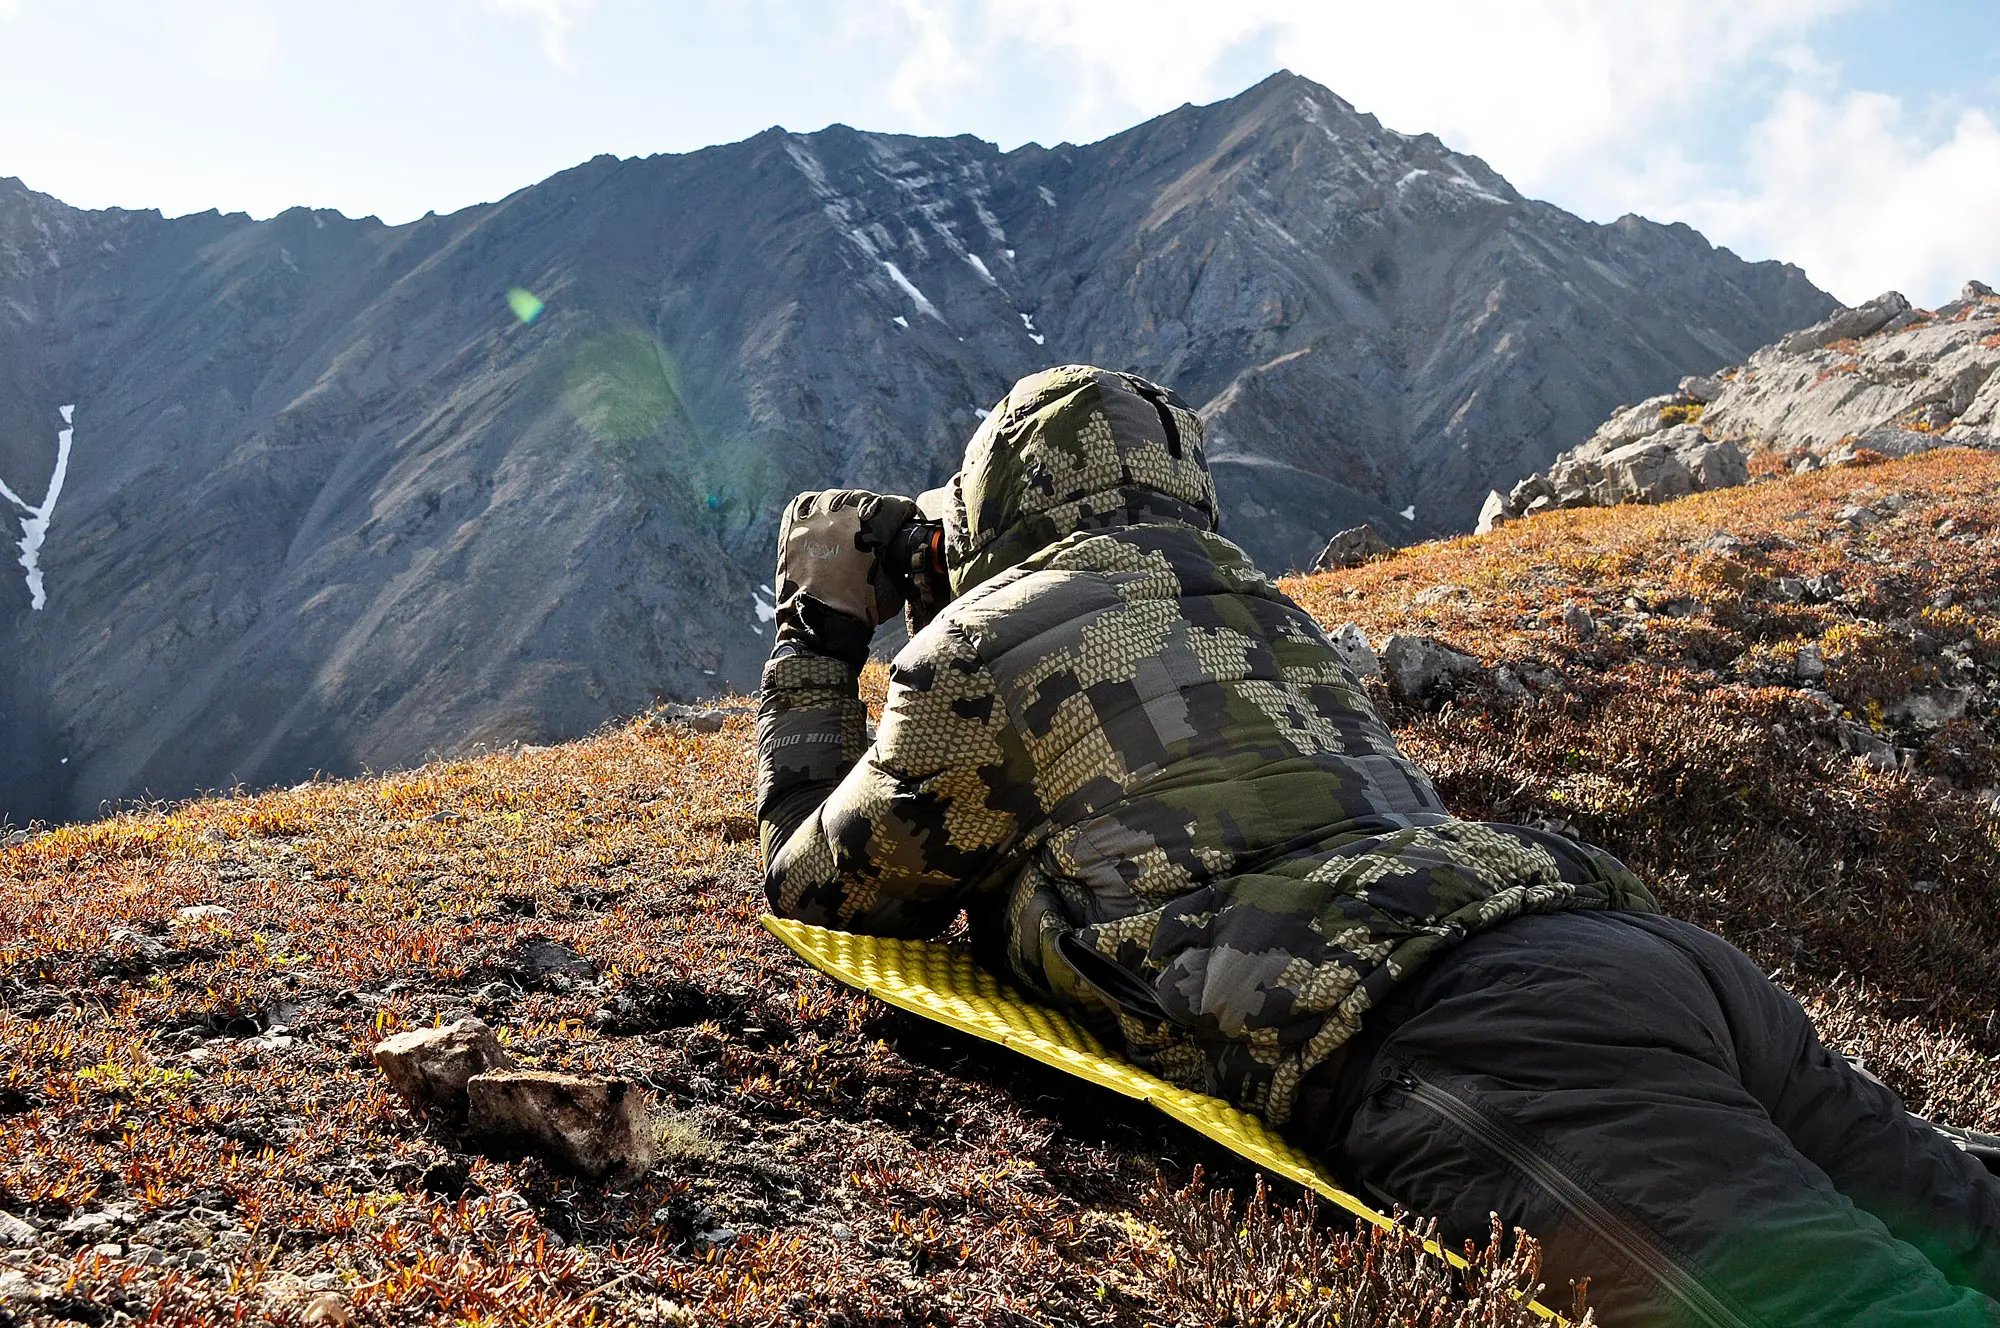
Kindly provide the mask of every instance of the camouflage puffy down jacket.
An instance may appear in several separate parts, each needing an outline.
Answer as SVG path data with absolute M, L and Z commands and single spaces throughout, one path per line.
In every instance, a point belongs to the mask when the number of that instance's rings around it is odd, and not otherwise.
M 894 659 L 887 705 L 872 747 L 851 667 L 784 644 L 765 669 L 760 717 L 760 811 L 770 904 L 780 914 L 827 926 L 897 936 L 934 936 L 965 910 L 980 955 L 1046 1000 L 1085 1018 L 1142 1066 L 1285 1123 L 1304 1075 L 1331 1059 L 1393 985 L 1468 935 L 1524 912 L 1594 907 L 1654 911 L 1643 885 L 1612 857 L 1553 834 L 1451 818 L 1426 776 L 1398 754 L 1390 734 L 1318 625 L 1220 535 L 1198 418 L 1172 393 L 1136 377 L 1072 365 L 1023 379 L 970 441 L 946 527 L 954 601 Z

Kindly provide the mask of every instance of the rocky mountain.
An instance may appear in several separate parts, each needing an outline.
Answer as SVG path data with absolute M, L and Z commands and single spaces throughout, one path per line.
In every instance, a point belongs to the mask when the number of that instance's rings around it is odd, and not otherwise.
M 93 815 L 105 801 L 407 763 L 431 751 L 576 734 L 652 701 L 751 683 L 767 642 L 763 584 L 775 512 L 796 489 L 846 483 L 914 492 L 947 476 L 979 414 L 1018 375 L 1056 361 L 1103 361 L 1169 381 L 1206 413 L 1231 533 L 1274 569 L 1305 562 L 1328 533 L 1370 518 L 1403 539 L 1469 526 L 1482 495 L 1543 465 L 1616 405 L 1729 361 L 1834 307 L 1796 268 L 1743 262 L 1687 229 L 1628 218 L 1600 227 L 1522 197 L 1480 161 L 1384 126 L 1311 82 L 1281 73 L 1230 101 L 1179 110 L 1096 144 L 1005 151 L 975 139 L 781 130 L 683 156 L 594 160 L 493 204 L 399 226 L 300 209 L 270 219 L 81 210 L 0 181 L 0 506 L 21 529 L 23 575 L 0 579 L 0 814 L 20 819 Z
M 1721 372 L 1684 378 L 1676 390 L 1618 409 L 1583 444 L 1560 455 L 1547 470 L 1523 479 L 1504 495 L 1494 490 L 1483 507 L 1478 530 L 1553 508 L 1659 501 L 1747 482 L 1749 454 L 1762 453 L 1801 472 L 1865 457 L 1904 457 L 1941 446 L 2000 447 L 2000 294 L 1976 279 L 1967 283 L 1958 299 L 1935 311 L 1919 309 L 1893 290 L 1784 337 Z

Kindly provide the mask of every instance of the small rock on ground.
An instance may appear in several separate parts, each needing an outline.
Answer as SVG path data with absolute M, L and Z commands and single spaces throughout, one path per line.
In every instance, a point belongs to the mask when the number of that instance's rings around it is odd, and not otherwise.
M 1481 668 L 1476 659 L 1419 636 L 1395 634 L 1388 639 L 1381 653 L 1381 659 L 1392 691 L 1404 700 L 1418 700 L 1447 678 L 1477 671 Z
M 414 1106 L 457 1117 L 465 1115 L 467 1107 L 467 1082 L 476 1075 L 491 1070 L 512 1068 L 516 1064 L 501 1046 L 490 1027 L 474 1017 L 439 1028 L 420 1029 L 394 1035 L 375 1046 L 373 1056 L 394 1089 Z
M 39 1240 L 39 1231 L 22 1218 L 0 1210 L 0 1246 L 23 1248 L 37 1244 Z
M 632 1180 L 645 1173 L 653 1164 L 654 1144 L 644 1089 L 629 1079 L 522 1070 L 499 1070 L 476 1075 L 467 1082 L 469 1127 L 474 1135 L 492 1144 L 523 1147 L 560 1167 L 593 1180 Z
M 1310 570 L 1316 572 L 1338 570 L 1359 565 L 1379 556 L 1393 552 L 1393 548 L 1371 526 L 1363 525 L 1342 531 L 1330 538 Z

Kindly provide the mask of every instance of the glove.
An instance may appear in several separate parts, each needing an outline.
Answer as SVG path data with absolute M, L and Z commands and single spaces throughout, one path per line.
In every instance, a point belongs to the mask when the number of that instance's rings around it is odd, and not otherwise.
M 791 501 L 781 519 L 775 582 L 778 642 L 797 641 L 818 652 L 844 660 L 857 669 L 865 659 L 875 626 L 902 609 L 904 586 L 884 571 L 878 556 L 898 528 L 918 515 L 912 499 L 857 490 L 804 492 Z

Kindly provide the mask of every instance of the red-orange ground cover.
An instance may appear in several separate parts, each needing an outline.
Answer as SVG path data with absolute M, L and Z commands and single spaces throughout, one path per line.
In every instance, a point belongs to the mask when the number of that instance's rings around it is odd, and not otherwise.
M 1327 1314 L 1256 1298 L 1308 1266 L 1364 1298 L 1361 1321 L 1388 1321 L 1440 1288 L 1435 1269 L 1300 1234 L 1299 1216 L 1200 1217 L 1250 1179 L 1231 1159 L 1133 1106 L 878 1006 L 804 970 L 759 930 L 750 719 L 711 735 L 640 720 L 579 743 L 435 764 L 405 773 L 139 812 L 42 833 L 0 850 L 0 1205 L 43 1228 L 32 1245 L 0 1252 L 0 1313 L 43 1322 L 299 1322 L 322 1290 L 358 1323 L 1197 1323 Z M 2000 1127 L 2000 833 L 1991 808 L 2000 655 L 1999 460 L 1954 450 L 1641 508 L 1559 513 L 1287 586 L 1326 623 L 1427 634 L 1480 658 L 1487 670 L 1417 704 L 1380 697 L 1401 736 L 1462 814 L 1566 825 L 1628 858 L 1676 912 L 1718 928 L 1772 969 L 1916 1106 L 1969 1126 Z M 528 1160 L 487 1160 L 388 1096 L 366 1053 L 385 1031 L 470 1013 L 497 1025 L 524 1061 L 637 1075 L 653 1087 L 664 1160 L 629 1192 L 582 1188 Z M 596 971 L 547 972 L 534 943 L 570 946 Z M 1799 686 L 1798 649 L 1819 646 L 1825 681 Z M 1520 1312 L 1496 1295 L 1474 1322 L 1509 1323 Z M 1570 604 L 1588 607 L 1594 636 L 1562 623 Z M 1849 754 L 1865 730 L 1883 769 Z

